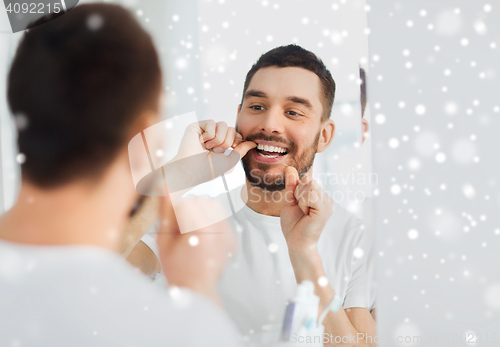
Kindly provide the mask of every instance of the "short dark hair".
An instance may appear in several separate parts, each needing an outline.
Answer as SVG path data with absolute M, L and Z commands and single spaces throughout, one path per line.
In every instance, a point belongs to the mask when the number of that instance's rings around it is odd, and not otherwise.
M 19 151 L 26 157 L 21 169 L 23 178 L 43 188 L 50 188 L 78 179 L 94 179 L 99 177 L 132 137 L 132 127 L 142 112 L 149 110 L 157 111 L 162 84 L 161 70 L 157 53 L 150 36 L 140 25 L 129 11 L 118 5 L 104 4 L 87 4 L 77 6 L 65 14 L 47 15 L 32 24 L 32 28 L 26 31 L 13 60 L 8 79 L 8 99 L 11 110 L 16 119 L 26 118 L 19 127 L 18 141 Z
M 365 109 L 366 111 L 367 99 L 366 76 L 366 73 L 364 69 L 365 68 L 360 67 L 359 70 L 361 84 L 360 82 L 360 100 L 362 111 L 362 118 L 364 117 Z
M 243 94 L 243 99 L 252 78 L 259 69 L 272 66 L 283 67 L 300 67 L 315 73 L 320 79 L 322 95 L 321 99 L 323 107 L 323 111 L 322 120 L 326 120 L 330 118 L 335 96 L 336 84 L 331 74 L 322 61 L 313 53 L 295 44 L 277 47 L 263 54 L 247 73 L 244 85 Z

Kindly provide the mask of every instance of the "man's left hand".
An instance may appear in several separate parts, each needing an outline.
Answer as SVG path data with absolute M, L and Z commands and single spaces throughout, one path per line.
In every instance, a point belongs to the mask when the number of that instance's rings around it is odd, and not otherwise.
M 300 180 L 296 169 L 292 167 L 287 167 L 285 171 L 285 180 L 286 186 L 284 196 L 286 200 L 286 204 L 281 211 L 281 227 L 288 246 L 289 252 L 303 254 L 317 251 L 317 242 L 326 223 L 332 214 L 334 202 L 323 190 L 316 181 L 306 177 Z

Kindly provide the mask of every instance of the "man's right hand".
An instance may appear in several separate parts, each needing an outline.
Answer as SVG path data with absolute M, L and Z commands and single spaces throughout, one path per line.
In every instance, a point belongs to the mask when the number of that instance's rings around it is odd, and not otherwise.
M 217 289 L 217 283 L 229 258 L 229 254 L 235 251 L 236 243 L 236 238 L 228 221 L 224 219 L 220 222 L 187 234 L 181 234 L 177 222 L 172 205 L 168 196 L 161 197 L 160 216 L 160 228 L 157 240 L 160 251 L 160 259 L 164 273 L 170 286 L 185 287 L 211 297 L 217 303 L 221 304 Z M 198 219 L 209 218 L 208 214 L 219 213 L 223 210 L 208 197 L 193 197 L 182 200 L 176 207 L 179 211 L 186 210 L 190 213 L 176 213 L 182 218 L 190 217 Z
M 186 129 L 177 153 L 175 157 L 160 168 L 155 169 L 141 179 L 136 185 L 136 189 L 140 194 L 157 196 L 165 194 L 165 186 L 167 186 L 171 198 L 174 202 L 192 188 L 228 173 L 236 166 L 240 159 L 246 155 L 250 149 L 257 147 L 255 142 L 242 140 L 242 136 L 236 132 L 235 128 L 229 127 L 223 122 L 216 123 L 211 119 L 190 124 Z M 229 155 L 225 155 L 224 151 L 232 146 L 233 150 Z
M 231 147 L 239 154 L 240 158 L 244 157 L 250 149 L 256 147 L 255 143 L 251 141 L 243 141 L 242 135 L 236 132 L 235 127 L 228 127 L 225 122 L 216 122 L 212 120 L 205 120 L 190 124 L 187 128 L 183 137 L 180 147 L 176 156 L 173 161 L 204 152 L 208 153 L 208 150 L 213 150 L 213 152 L 220 154 Z

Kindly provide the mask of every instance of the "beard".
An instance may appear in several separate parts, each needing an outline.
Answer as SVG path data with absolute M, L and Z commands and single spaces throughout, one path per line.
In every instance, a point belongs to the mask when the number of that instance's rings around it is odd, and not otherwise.
M 250 152 L 257 149 L 250 150 L 242 159 L 242 162 L 246 177 L 249 182 L 252 186 L 258 187 L 267 191 L 281 191 L 285 189 L 285 170 L 287 166 L 293 166 L 297 171 L 300 179 L 307 173 L 313 164 L 319 143 L 320 131 L 310 145 L 306 147 L 302 154 L 297 154 L 297 146 L 295 142 L 286 140 L 276 135 L 266 135 L 262 133 L 248 135 L 243 141 L 250 141 L 261 140 L 286 144 L 288 147 L 287 158 L 287 162 L 269 164 L 255 161 Z M 273 173 L 267 172 L 274 166 L 280 166 L 283 168 L 277 173 Z

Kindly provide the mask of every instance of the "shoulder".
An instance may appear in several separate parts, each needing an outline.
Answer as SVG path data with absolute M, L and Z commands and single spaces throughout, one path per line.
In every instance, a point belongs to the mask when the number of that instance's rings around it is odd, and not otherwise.
M 320 243 L 324 243 L 330 245 L 334 244 L 343 247 L 360 243 L 364 236 L 364 226 L 363 221 L 341 206 L 335 203 L 332 215 L 326 224 L 322 232 L 320 239 Z
M 330 218 L 327 223 L 327 227 L 330 229 L 341 229 L 347 232 L 351 232 L 358 231 L 362 227 L 363 221 L 357 217 L 352 213 L 348 211 L 343 207 L 338 204 L 335 204 L 333 210 L 332 216 Z

